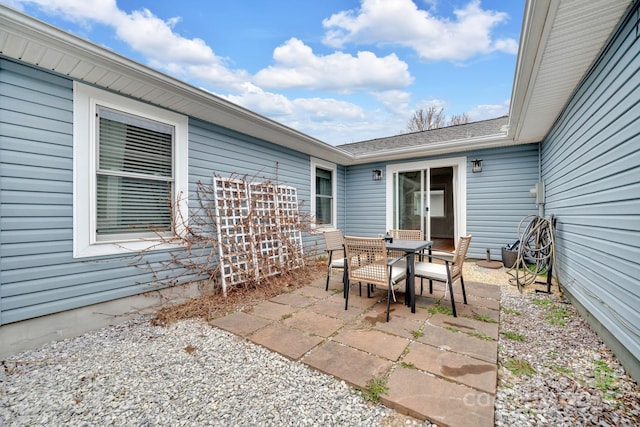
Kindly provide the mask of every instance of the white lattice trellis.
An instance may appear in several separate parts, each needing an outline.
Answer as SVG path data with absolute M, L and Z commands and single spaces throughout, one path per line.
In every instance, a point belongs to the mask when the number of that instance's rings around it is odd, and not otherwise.
M 221 268 L 222 290 L 226 294 L 226 284 L 236 284 L 247 280 L 254 264 L 254 260 L 247 257 L 254 253 L 251 238 L 251 230 L 246 221 L 251 209 L 248 189 L 246 183 L 240 180 L 226 180 L 214 178 L 215 200 L 219 252 Z
M 286 237 L 288 245 L 284 245 L 283 251 L 286 252 L 286 256 L 295 269 L 304 266 L 302 235 L 300 228 L 300 223 L 299 208 L 297 196 L 297 191 L 296 187 L 279 186 L 277 188 L 278 202 L 278 213 L 277 217 L 280 223 L 281 232 Z
M 297 197 L 297 191 L 294 187 L 277 186 L 270 183 L 247 183 L 242 180 L 214 177 L 215 201 L 221 269 L 221 281 L 223 293 L 226 294 L 227 286 L 232 286 L 249 280 L 281 273 L 284 268 L 298 268 L 304 265 Z
M 281 242 L 280 229 L 276 216 L 278 203 L 276 193 L 275 186 L 265 183 L 251 183 L 250 188 L 255 217 L 252 223 L 254 236 L 259 253 L 260 265 L 260 274 L 270 276 L 280 272 L 283 261 L 281 255 Z

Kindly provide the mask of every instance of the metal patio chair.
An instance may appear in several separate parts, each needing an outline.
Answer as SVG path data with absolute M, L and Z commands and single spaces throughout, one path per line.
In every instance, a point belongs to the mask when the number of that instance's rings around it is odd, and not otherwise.
M 330 276 L 333 268 L 335 268 L 344 270 L 345 266 L 344 249 L 344 240 L 341 230 L 328 230 L 323 232 L 325 243 L 325 250 L 328 254 L 328 264 L 326 282 L 325 291 L 328 291 Z
M 415 276 L 431 280 L 443 282 L 449 290 L 453 314 L 454 317 L 457 317 L 454 298 L 453 285 L 458 279 L 460 280 L 464 304 L 467 304 L 463 275 L 463 266 L 472 235 L 460 237 L 453 254 L 453 258 L 430 255 L 431 260 L 438 260 L 440 263 L 421 261 L 415 263 Z
M 424 240 L 424 235 L 422 230 L 396 229 L 390 229 L 389 234 L 393 239 L 404 240 Z M 397 251 L 390 251 L 389 257 L 396 258 L 405 254 Z
M 395 302 L 395 294 L 394 289 L 402 279 L 406 278 L 406 267 L 397 265 L 402 258 L 401 257 L 388 261 L 385 240 L 382 238 L 369 238 L 344 236 L 347 266 L 347 279 L 345 283 L 345 310 L 348 307 L 349 285 L 351 281 L 355 281 L 368 284 L 368 292 L 371 286 L 378 286 L 381 288 L 387 288 L 387 298 L 386 321 L 389 321 L 390 304 L 392 297 Z
M 392 238 L 396 239 L 405 240 L 424 240 L 424 238 L 422 230 L 397 229 L 396 229 L 389 230 L 389 234 Z

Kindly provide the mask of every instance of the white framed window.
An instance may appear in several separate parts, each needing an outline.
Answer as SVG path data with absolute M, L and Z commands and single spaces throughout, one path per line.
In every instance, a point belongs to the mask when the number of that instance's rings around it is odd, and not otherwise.
M 337 215 L 336 197 L 337 193 L 337 168 L 335 164 L 315 158 L 311 158 L 311 211 L 314 216 L 314 226 L 320 228 L 337 228 L 337 223 L 336 219 Z
M 74 190 L 73 247 L 74 258 L 124 253 L 157 247 L 162 234 L 181 232 L 173 229 L 171 209 L 179 209 L 178 218 L 187 218 L 188 170 L 188 117 L 79 83 L 74 82 L 73 141 L 73 186 Z

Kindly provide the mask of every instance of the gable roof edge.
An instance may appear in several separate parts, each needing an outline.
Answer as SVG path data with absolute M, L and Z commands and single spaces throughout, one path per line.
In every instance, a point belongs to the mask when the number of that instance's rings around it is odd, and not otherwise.
M 353 156 L 352 165 L 361 164 L 379 161 L 400 160 L 405 160 L 418 157 L 435 156 L 445 154 L 456 153 L 473 150 L 493 148 L 514 145 L 518 145 L 510 136 L 505 133 L 491 135 L 432 143 L 426 145 L 422 145 L 378 151 Z

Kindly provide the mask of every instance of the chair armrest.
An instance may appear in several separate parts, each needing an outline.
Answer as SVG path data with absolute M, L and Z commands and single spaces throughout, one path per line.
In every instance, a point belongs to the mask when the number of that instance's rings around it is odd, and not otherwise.
M 330 264 L 335 261 L 339 261 L 341 259 L 345 259 L 346 251 L 343 249 L 324 249 L 326 250 L 324 251 L 328 253 L 328 258 L 329 264 Z M 334 252 L 342 252 L 343 256 L 334 260 L 333 255 Z
M 440 257 L 449 256 L 454 256 L 455 252 L 453 251 L 446 251 L 437 249 L 435 250 L 432 249 L 431 252 L 433 256 L 442 256 Z
M 432 255 L 428 256 L 432 259 L 436 259 L 442 261 L 443 261 L 447 264 L 452 263 L 452 259 L 451 259 L 444 257 Z
M 346 250 L 343 248 L 337 249 L 337 248 L 335 249 L 325 249 L 325 253 L 326 251 L 329 255 L 333 255 L 334 252 L 343 252 L 341 253 L 346 254 Z
M 419 253 L 421 262 L 425 257 L 428 257 L 442 259 L 449 258 L 449 261 L 452 261 L 454 256 L 454 252 L 446 251 L 438 249 L 434 250 L 431 248 L 427 248 Z
M 387 264 L 388 266 L 392 266 L 407 256 L 405 255 L 398 257 L 394 259 L 388 260 Z

